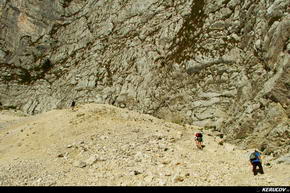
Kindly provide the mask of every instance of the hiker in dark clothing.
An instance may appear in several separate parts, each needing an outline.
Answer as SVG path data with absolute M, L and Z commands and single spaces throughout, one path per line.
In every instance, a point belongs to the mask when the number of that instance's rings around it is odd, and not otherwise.
M 76 104 L 75 101 L 72 101 L 71 108 L 72 106 L 72 109 L 73 111 Z
M 253 170 L 254 175 L 257 175 L 258 172 L 262 174 L 264 174 L 263 168 L 262 165 L 261 155 L 260 152 L 259 153 L 256 149 L 252 154 L 251 152 L 250 158 L 250 162 L 253 167 L 252 172 Z M 257 170 L 257 165 L 259 168 L 259 170 Z

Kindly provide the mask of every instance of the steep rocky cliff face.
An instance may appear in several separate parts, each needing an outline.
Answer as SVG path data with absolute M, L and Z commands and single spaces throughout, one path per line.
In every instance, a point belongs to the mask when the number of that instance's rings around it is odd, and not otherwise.
M 221 131 L 226 134 L 226 139 L 246 146 L 258 147 L 267 154 L 277 155 L 290 151 L 289 104 L 290 71 L 289 67 L 290 41 L 290 2 L 286 0 L 133 0 L 108 1 L 101 0 L 2 0 L 0 4 L 1 25 L 0 38 L 0 101 L 2 106 L 20 109 L 28 113 L 33 114 L 57 108 L 68 107 L 74 99 L 78 103 L 94 102 L 111 104 L 149 114 L 178 123 L 188 123 Z

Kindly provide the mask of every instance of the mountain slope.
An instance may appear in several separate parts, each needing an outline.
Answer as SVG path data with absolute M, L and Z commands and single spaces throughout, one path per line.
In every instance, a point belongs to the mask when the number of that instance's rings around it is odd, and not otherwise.
M 108 105 L 98 105 L 93 103 L 79 106 L 74 110 L 68 109 L 56 110 L 32 116 L 22 116 L 5 111 L 1 111 L 0 130 L 0 185 L 7 185 L 118 185 L 131 186 L 146 185 L 167 185 L 220 186 L 238 185 L 245 186 L 273 186 L 290 185 L 289 164 L 275 162 L 269 155 L 264 158 L 264 175 L 253 176 L 248 160 L 249 150 L 243 150 L 226 143 L 219 145 L 221 139 L 218 134 L 208 130 L 203 130 L 205 147 L 202 151 L 196 148 L 194 142 L 194 132 L 203 129 L 189 125 L 182 126 L 146 115 Z M 266 163 L 271 164 L 266 167 Z
M 290 73 L 289 69 L 290 59 L 290 0 L 265 1 L 249 0 L 145 0 L 116 1 L 98 0 L 61 0 L 57 1 L 45 0 L 40 1 L 30 0 L 1 0 L 0 8 L 0 106 L 14 108 L 32 114 L 36 114 L 54 109 L 68 107 L 74 99 L 78 104 L 93 102 L 128 108 L 160 118 L 177 122 L 213 128 L 224 133 L 227 140 L 249 148 L 253 146 L 257 147 L 268 155 L 279 156 L 290 152 L 289 99 Z

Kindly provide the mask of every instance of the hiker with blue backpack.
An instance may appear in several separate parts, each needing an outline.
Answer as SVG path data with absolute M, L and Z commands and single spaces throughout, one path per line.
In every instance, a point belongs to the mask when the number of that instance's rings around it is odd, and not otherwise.
M 254 152 L 250 154 L 250 162 L 253 167 L 252 172 L 253 170 L 254 175 L 257 175 L 258 172 L 262 174 L 264 174 L 263 168 L 262 165 L 261 155 L 260 152 L 259 153 L 256 149 Z M 259 170 L 257 170 L 257 165 L 259 168 Z

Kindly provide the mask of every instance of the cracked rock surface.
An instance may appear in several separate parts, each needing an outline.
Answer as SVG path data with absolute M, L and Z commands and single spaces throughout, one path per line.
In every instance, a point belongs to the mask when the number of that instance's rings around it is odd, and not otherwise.
M 289 0 L 268 1 L 246 0 L 241 1 L 235 0 L 122 0 L 118 1 L 94 0 L 62 0 L 58 1 L 44 0 L 40 1 L 30 0 L 1 0 L 0 8 L 0 109 L 17 109 L 30 114 L 36 114 L 54 109 L 68 108 L 73 100 L 78 104 L 93 102 L 112 105 L 133 110 L 177 123 L 185 123 L 208 128 L 222 132 L 226 135 L 226 140 L 246 148 L 257 147 L 266 154 L 274 156 L 284 155 L 290 151 L 289 105 L 290 23 Z

